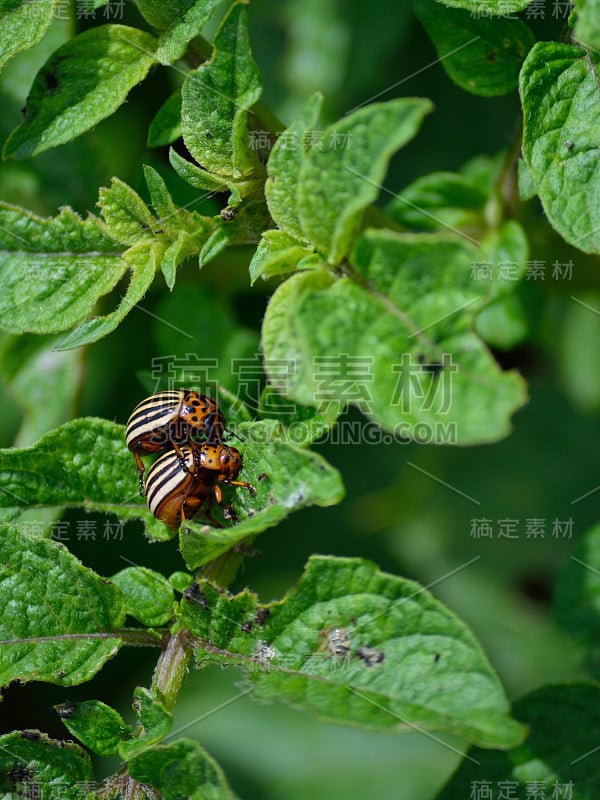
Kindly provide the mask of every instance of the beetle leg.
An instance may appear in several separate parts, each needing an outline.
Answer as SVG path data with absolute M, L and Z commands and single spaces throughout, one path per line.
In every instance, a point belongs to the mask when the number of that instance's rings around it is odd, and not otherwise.
M 189 446 L 192 452 L 194 468 L 193 475 L 198 475 L 202 467 L 201 462 L 201 446 L 194 442 L 190 441 Z
M 212 495 L 209 495 L 208 500 L 207 507 L 204 512 L 207 519 L 214 527 L 219 528 L 223 527 L 210 513 L 212 505 L 212 501 L 213 499 Z
M 175 441 L 171 440 L 171 443 L 177 455 L 180 464 L 183 470 L 188 473 L 193 475 L 195 472 L 188 468 L 186 461 L 179 446 Z
M 256 490 L 250 483 L 241 481 L 232 480 L 225 477 L 219 476 L 218 481 L 227 485 L 240 487 L 248 489 L 248 490 L 252 497 L 256 495 Z
M 236 524 L 239 520 L 238 516 L 234 508 L 230 505 L 226 505 L 223 507 L 224 515 L 225 519 L 229 520 Z
M 193 495 L 190 495 L 183 500 L 181 507 L 182 519 L 190 519 L 198 510 L 203 502 L 204 498 L 200 498 Z M 190 513 L 186 513 L 189 509 Z
M 236 438 L 240 441 L 244 441 L 245 440 L 232 430 L 228 428 L 224 428 L 224 432 L 225 432 Z
M 139 479 L 139 491 L 141 496 L 145 496 L 145 490 L 144 479 L 145 467 L 137 450 L 134 450 L 133 453 L 136 463 L 138 471 Z

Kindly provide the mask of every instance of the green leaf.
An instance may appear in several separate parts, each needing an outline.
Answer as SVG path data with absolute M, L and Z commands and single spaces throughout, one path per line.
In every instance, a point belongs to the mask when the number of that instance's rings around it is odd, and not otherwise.
M 143 200 L 134 190 L 118 178 L 113 178 L 110 189 L 104 187 L 100 189 L 98 205 L 100 208 L 109 233 L 115 241 L 125 245 L 134 245 L 146 240 L 153 241 L 155 234 L 155 230 L 159 227 Z
M 212 174 L 203 169 L 180 156 L 172 147 L 169 152 L 169 158 L 170 162 L 177 174 L 194 188 L 210 192 L 223 192 L 229 189 L 233 186 L 218 176 Z
M 449 172 L 436 172 L 419 178 L 400 192 L 391 200 L 386 209 L 395 221 L 412 230 L 419 231 L 439 231 L 468 228 L 470 226 L 483 224 L 483 211 L 488 198 L 488 194 L 463 175 Z
M 240 398 L 241 392 L 238 384 L 235 392 L 226 388 L 223 381 L 219 381 L 217 389 L 219 405 L 230 425 L 236 426 L 243 422 L 251 422 L 254 416 L 250 411 L 248 407 Z M 258 341 L 254 339 L 248 351 L 256 358 L 258 345 Z M 234 334 L 234 340 L 238 338 Z M 253 336 L 252 332 L 249 336 Z
M 15 509 L 72 506 L 116 514 L 120 519 L 142 519 L 151 538 L 162 540 L 172 538 L 172 534 L 149 511 L 139 493 L 135 463 L 126 446 L 124 426 L 92 417 L 73 420 L 43 436 L 35 446 L 23 449 L 0 449 L 0 509 Z
M 33 730 L 23 730 L 0 736 L 0 791 L 7 800 L 20 797 L 59 797 L 63 800 L 84 800 L 88 796 L 84 784 L 92 782 L 93 776 L 91 763 L 88 754 L 71 742 L 53 740 L 43 733 Z
M 248 132 L 248 111 L 261 95 L 260 75 L 250 52 L 247 25 L 247 7 L 238 3 L 233 5 L 216 34 L 214 40 L 214 54 L 211 61 L 188 74 L 182 86 L 182 128 L 184 141 L 191 155 L 208 172 L 225 180 L 232 180 L 239 183 L 260 175 L 262 169 L 257 154 L 250 148 Z
M 487 301 L 494 301 L 512 294 L 526 273 L 529 254 L 529 247 L 526 235 L 520 224 L 513 220 L 508 220 L 496 228 L 490 231 L 482 243 L 480 252 L 481 260 L 476 264 L 476 268 L 472 273 L 474 280 L 481 282 L 484 288 Z
M 6 686 L 15 680 L 25 683 L 33 680 L 68 686 L 88 681 L 119 650 L 122 640 L 112 632 L 122 626 L 125 618 L 124 602 L 119 590 L 84 566 L 59 543 L 24 534 L 17 525 L 0 524 L 0 593 L 10 601 L 4 603 L 0 612 L 0 686 Z
M 253 654 L 256 646 L 256 638 L 270 614 L 270 609 L 265 606 L 259 606 L 256 596 L 247 590 L 234 595 L 229 594 L 205 580 L 198 580 L 185 592 L 180 605 L 181 619 L 187 630 L 201 641 L 195 651 L 197 666 L 202 666 L 204 662 L 213 660 L 222 665 L 238 663 L 247 667 L 248 661 L 244 654 Z M 243 632 L 243 636 L 236 644 L 236 637 Z
M 373 563 L 363 560 L 318 556 L 311 558 L 298 584 L 283 600 L 261 609 L 247 592 L 232 599 L 201 583 L 202 602 L 193 591 L 181 601 L 185 624 L 200 640 L 196 656 L 221 663 L 244 664 L 256 696 L 262 700 L 283 700 L 328 721 L 371 729 L 399 732 L 415 729 L 455 734 L 486 747 L 508 748 L 523 738 L 523 727 L 509 717 L 509 707 L 500 682 L 470 630 L 419 584 L 379 571 Z
M 87 316 L 99 298 L 110 291 L 122 277 L 127 267 L 121 258 L 121 249 L 107 234 L 97 218 L 91 217 L 83 220 L 70 209 L 62 209 L 58 217 L 45 219 L 6 204 L 0 204 L 0 283 L 2 290 L 0 297 L 0 329 L 14 333 L 50 333 L 66 330 Z
M 525 233 L 520 225 L 513 220 L 509 220 L 488 234 L 481 247 L 481 260 L 475 265 L 474 278 L 487 283 L 488 291 L 487 298 L 489 303 L 478 316 L 475 323 L 476 332 L 491 346 L 505 350 L 511 349 L 524 340 L 529 332 L 529 321 L 521 299 L 515 292 L 526 273 L 529 254 L 529 247 Z
M 24 120 L 7 139 L 4 149 L 4 157 L 25 158 L 72 140 L 110 115 L 125 101 L 129 91 L 143 79 L 155 60 L 156 39 L 147 33 L 127 26 L 112 24 L 88 29 L 59 48 L 46 63 L 35 78 L 28 98 Z
M 522 201 L 526 201 L 531 199 L 537 195 L 537 190 L 533 176 L 527 164 L 523 159 L 519 159 L 518 164 L 518 182 L 519 196 Z
M 244 467 L 238 479 L 250 482 L 257 492 L 254 497 L 241 487 L 233 494 L 232 505 L 239 522 L 231 527 L 218 529 L 205 526 L 193 521 L 187 521 L 180 532 L 180 550 L 189 569 L 194 569 L 215 558 L 249 535 L 258 533 L 278 523 L 294 510 L 313 504 L 327 506 L 340 502 L 344 491 L 339 474 L 318 454 L 299 448 L 287 440 L 285 431 L 279 423 L 269 421 L 239 424 L 237 432 L 243 439 L 235 445 L 243 453 Z
M 180 1 L 169 0 L 173 7 L 171 19 L 167 30 L 160 37 L 156 55 L 158 60 L 163 64 L 172 64 L 184 55 L 189 42 L 200 34 L 217 7 L 221 4 L 222 0 L 184 0 L 185 9 Z M 166 5 L 163 0 L 153 3 L 154 6 L 160 6 L 163 13 Z
M 161 246 L 159 242 L 147 241 L 131 246 L 122 256 L 123 261 L 131 267 L 131 278 L 125 294 L 116 310 L 107 315 L 93 318 L 84 321 L 62 339 L 56 347 L 57 350 L 65 350 L 86 345 L 99 339 L 111 333 L 144 296 L 152 283 L 158 266 L 158 262 L 161 255 Z
M 323 403 L 320 408 L 292 403 L 271 386 L 267 385 L 261 394 L 258 411 L 260 416 L 267 419 L 276 419 L 286 428 L 285 435 L 288 440 L 301 447 L 305 446 L 318 439 L 334 426 L 338 418 L 345 408 L 345 404 L 339 401 Z
M 177 266 L 189 255 L 188 239 L 183 231 L 178 238 L 170 245 L 164 253 L 160 264 L 160 268 L 168 288 L 172 290 L 175 286 Z
M 600 4 L 599 0 L 577 0 L 575 4 L 577 9 L 574 33 L 577 40 L 595 49 L 600 48 Z
M 177 208 L 174 203 L 163 178 L 154 168 L 148 165 L 144 165 L 144 175 L 154 209 L 158 215 L 162 224 L 173 222 L 172 218 L 177 215 Z
M 438 0 L 413 0 L 416 15 L 432 40 L 442 65 L 451 79 L 464 90 L 480 96 L 493 96 L 505 94 L 517 88 L 520 67 L 527 53 L 535 41 L 535 37 L 527 25 L 520 20 L 501 18 L 477 18 L 471 10 L 457 10 L 445 8 Z
M 35 10 L 33 14 L 31 0 L 0 0 L 0 26 L 2 30 L 2 37 L 0 41 L 0 69 L 16 54 L 33 47 L 40 41 L 50 26 L 54 16 L 57 0 L 38 0 L 35 5 Z
M 595 800 L 600 789 L 600 778 L 593 755 L 597 747 L 597 734 L 599 726 L 600 689 L 595 684 L 543 686 L 514 704 L 514 715 L 530 727 L 529 735 L 523 743 L 512 751 L 502 754 L 473 749 L 439 796 L 437 800 L 453 800 L 464 797 L 471 797 L 474 790 L 485 790 L 486 786 L 495 791 L 499 785 L 509 786 L 514 797 L 527 797 L 534 786 L 539 798 L 568 798 L 572 800 Z
M 166 624 L 171 618 L 173 614 L 174 593 L 171 584 L 161 575 L 146 567 L 127 567 L 110 579 L 121 591 L 125 598 L 128 613 L 144 625 L 149 626 L 158 626 Z
M 156 746 L 133 758 L 128 765 L 129 774 L 137 781 L 154 787 L 164 800 L 206 800 L 234 800 L 234 796 L 229 787 L 219 765 L 205 752 L 197 741 L 183 738 L 171 744 Z
M 600 156 L 600 98 L 597 85 L 597 74 L 600 67 L 600 55 L 582 48 L 550 42 L 539 42 L 530 52 L 521 70 L 520 87 L 524 115 L 523 156 L 529 168 L 547 217 L 554 228 L 571 244 L 586 252 L 600 252 L 600 229 L 597 222 L 600 210 L 600 184 L 597 179 Z
M 297 196 L 299 220 L 304 234 L 326 257 L 329 263 L 339 264 L 349 252 L 359 231 L 364 210 L 377 198 L 391 156 L 415 135 L 423 118 L 433 108 L 429 100 L 405 98 L 379 104 L 372 104 L 349 115 L 324 131 L 318 147 L 307 151 L 301 165 Z
M 172 716 L 149 690 L 142 687 L 137 687 L 134 692 L 134 701 L 133 706 L 139 718 L 139 729 L 131 738 L 121 741 L 118 747 L 118 752 L 123 759 L 128 761 L 165 737 L 168 733 L 172 724 Z
M 160 263 L 160 269 L 164 276 L 168 288 L 172 290 L 176 279 L 176 272 L 179 265 L 192 255 L 201 255 L 216 229 L 218 229 L 219 221 L 209 218 L 202 218 L 192 213 L 181 210 L 175 210 L 165 217 L 165 228 L 172 229 L 178 224 L 185 224 L 190 221 L 191 232 L 179 229 L 175 234 L 175 238 L 165 250 Z
M 322 95 L 315 93 L 307 102 L 298 119 L 278 138 L 273 147 L 267 165 L 268 178 L 265 184 L 265 194 L 271 216 L 281 230 L 300 242 L 306 243 L 307 239 L 299 218 L 298 201 L 297 193 L 305 150 L 309 143 L 306 138 L 308 133 L 317 124 L 323 100 Z
M 193 576 L 188 573 L 180 571 L 176 571 L 169 576 L 169 582 L 177 592 L 182 593 L 193 583 Z
M 191 212 L 178 208 L 174 203 L 164 180 L 158 172 L 149 166 L 144 165 L 144 174 L 154 207 L 159 217 L 155 225 L 162 243 L 170 242 L 164 251 L 160 264 L 160 268 L 170 290 L 174 286 L 177 268 L 186 258 L 203 252 L 214 233 L 219 229 L 220 219 L 201 216 L 195 212 Z
M 350 401 L 387 430 L 401 437 L 463 445 L 495 440 L 510 432 L 510 416 L 525 400 L 523 380 L 515 373 L 502 372 L 471 328 L 475 314 L 488 302 L 489 287 L 471 278 L 477 252 L 458 240 L 431 235 L 401 235 L 389 231 L 367 230 L 359 240 L 350 260 L 356 269 L 341 280 L 323 271 L 299 273 L 280 286 L 272 297 L 263 323 L 262 340 L 266 371 L 273 383 L 279 377 L 270 369 L 283 361 L 290 365 L 282 394 L 304 405 L 315 405 L 326 400 Z
M 133 246 L 122 257 L 133 264 L 133 279 L 131 289 L 138 301 L 142 297 L 156 270 L 160 268 L 170 289 L 174 286 L 177 268 L 187 257 L 200 253 L 221 221 L 178 208 L 174 203 L 163 178 L 152 167 L 144 165 L 144 174 L 155 210 L 161 217 L 156 219 L 138 194 L 120 180 L 115 178 L 110 189 L 101 189 L 99 204 L 111 235 L 117 240 Z M 129 303 L 114 321 L 118 322 L 130 310 Z
M 300 269 L 301 262 L 306 269 L 306 259 L 310 259 L 312 252 L 310 247 L 305 246 L 282 230 L 269 230 L 263 233 L 261 240 L 252 258 L 249 268 L 252 285 L 260 276 L 264 279 L 277 275 L 282 275 Z
M 148 131 L 148 136 L 147 143 L 149 147 L 156 147 L 165 146 L 172 143 L 182 135 L 181 124 L 181 91 L 179 87 L 176 91 L 171 94 L 159 109 L 150 124 Z
M 190 11 L 195 5 L 201 5 L 195 0 L 136 0 L 139 11 L 147 22 L 156 29 L 164 30 L 180 21 L 184 15 Z
M 219 255 L 231 243 L 233 232 L 231 229 L 226 229 L 221 222 L 208 239 L 202 249 L 199 255 L 199 264 L 200 268 L 205 266 Z
M 515 294 L 493 303 L 484 309 L 476 321 L 476 331 L 488 345 L 500 350 L 510 350 L 526 340 L 530 332 L 530 323 L 527 312 L 519 295 Z
M 298 585 L 279 603 L 268 607 L 271 614 L 260 630 L 260 640 L 277 651 L 264 670 L 248 674 L 258 698 L 275 699 L 280 691 L 287 701 L 333 721 L 391 730 L 411 729 L 415 726 L 454 733 L 489 747 L 511 747 L 523 738 L 523 728 L 508 716 L 509 707 L 500 683 L 471 631 L 422 587 L 413 582 L 380 572 L 375 565 L 364 560 L 312 557 Z M 280 671 L 275 668 L 279 659 L 285 667 Z
M 8 337 L 0 346 L 0 360 L 10 394 L 23 414 L 23 421 L 13 444 L 19 448 L 30 445 L 51 429 L 65 422 L 73 416 L 74 400 L 81 383 L 83 366 L 80 352 L 58 353 L 53 349 L 54 339 L 46 337 Z
M 480 15 L 483 19 L 490 15 L 502 17 L 509 13 L 524 10 L 531 2 L 531 0 L 439 0 L 439 2 L 447 6 L 455 8 L 461 8 L 470 12 L 475 16 Z
M 78 738 L 86 747 L 101 756 L 108 756 L 116 753 L 118 744 L 129 729 L 119 713 L 111 707 L 98 700 L 91 700 L 75 703 L 70 701 L 54 707 L 60 718 L 71 734 Z

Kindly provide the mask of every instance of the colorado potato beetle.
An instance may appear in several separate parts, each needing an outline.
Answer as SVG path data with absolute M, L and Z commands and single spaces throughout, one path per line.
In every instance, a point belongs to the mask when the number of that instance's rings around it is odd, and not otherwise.
M 256 492 L 249 483 L 235 480 L 243 465 L 241 453 L 235 448 L 223 443 L 212 444 L 206 443 L 194 450 L 197 468 L 216 474 L 214 489 L 215 500 L 220 504 L 222 500 L 222 493 L 219 484 L 224 484 L 243 487 L 249 490 L 252 495 Z
M 210 508 L 213 499 L 221 505 L 223 499 L 220 483 L 243 487 L 253 490 L 250 484 L 234 480 L 242 466 L 241 454 L 226 445 L 205 443 L 196 447 L 182 446 L 179 450 L 180 456 L 173 450 L 159 457 L 149 469 L 145 482 L 145 491 L 147 503 L 153 514 L 170 528 L 174 530 L 178 529 L 183 519 L 190 519 L 207 500 L 206 516 L 213 525 L 220 527 L 219 523 L 210 516 Z M 219 454 L 223 448 L 234 451 L 236 462 L 229 472 L 223 471 Z M 204 463 L 215 466 L 200 467 L 204 455 Z M 232 454 L 228 454 L 228 465 Z
M 196 470 L 194 454 L 190 447 L 184 446 L 180 449 L 180 457 L 173 449 L 159 457 L 149 469 L 145 482 L 145 493 L 148 506 L 154 515 L 173 530 L 177 530 L 183 519 L 190 518 L 211 495 L 212 485 L 211 474 L 201 474 Z M 180 463 L 182 458 L 186 467 Z
M 184 461 L 180 445 L 199 441 L 216 442 L 221 440 L 225 427 L 225 419 L 216 402 L 207 396 L 192 390 L 183 389 L 159 392 L 138 404 L 129 418 L 126 429 L 126 441 L 135 458 L 140 480 L 140 487 L 143 492 L 143 478 L 145 469 L 140 457 L 140 453 L 157 453 L 167 449 L 172 445 L 183 467 Z

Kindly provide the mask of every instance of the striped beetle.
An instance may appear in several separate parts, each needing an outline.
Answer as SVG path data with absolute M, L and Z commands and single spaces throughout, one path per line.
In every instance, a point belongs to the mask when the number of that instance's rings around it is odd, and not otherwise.
M 126 429 L 126 441 L 135 458 L 139 476 L 141 494 L 144 490 L 143 479 L 145 470 L 140 453 L 157 453 L 166 450 L 172 445 L 183 468 L 185 460 L 179 445 L 195 441 L 217 442 L 221 440 L 225 427 L 225 419 L 216 402 L 207 396 L 188 389 L 159 392 L 138 404 L 129 418 Z
M 222 498 L 221 483 L 234 486 L 239 486 L 249 489 L 252 495 L 255 491 L 250 484 L 234 480 L 239 473 L 243 465 L 241 453 L 235 448 L 223 443 L 211 444 L 207 443 L 194 450 L 197 468 L 217 474 L 214 486 L 214 492 L 217 503 L 221 504 Z
M 161 455 L 149 469 L 145 482 L 145 491 L 147 503 L 153 514 L 170 528 L 174 530 L 178 529 L 183 519 L 191 518 L 207 499 L 209 503 L 206 512 L 207 519 L 218 528 L 220 524 L 209 514 L 213 498 L 217 503 L 222 504 L 222 492 L 220 484 L 245 487 L 253 494 L 254 488 L 248 483 L 235 480 L 242 467 L 242 456 L 236 449 L 224 444 L 204 443 L 195 447 L 181 446 L 179 455 L 173 450 Z

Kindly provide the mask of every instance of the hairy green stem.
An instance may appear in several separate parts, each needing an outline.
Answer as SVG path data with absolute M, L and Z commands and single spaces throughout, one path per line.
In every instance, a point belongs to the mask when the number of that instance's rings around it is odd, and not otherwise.
M 184 680 L 192 654 L 191 640 L 188 630 L 182 629 L 171 636 L 157 663 L 152 680 L 152 690 L 160 699 L 164 706 L 168 711 L 172 710 Z
M 495 183 L 495 188 L 501 200 L 503 206 L 503 210 L 512 218 L 515 214 L 515 209 L 519 204 L 518 181 L 517 177 L 518 173 L 518 162 L 521 154 L 522 138 L 522 123 L 521 121 L 513 137 L 505 156 Z
M 168 711 L 172 710 L 182 686 L 192 655 L 192 638 L 186 629 L 180 629 L 169 638 L 157 662 L 152 681 L 152 690 L 161 701 Z M 227 587 L 234 578 L 248 548 L 238 545 L 207 564 L 201 571 L 202 577 L 220 586 Z
M 199 577 L 208 580 L 221 587 L 226 588 L 231 584 L 235 577 L 244 557 L 245 553 L 243 548 L 236 546 L 207 564 L 200 571 Z

